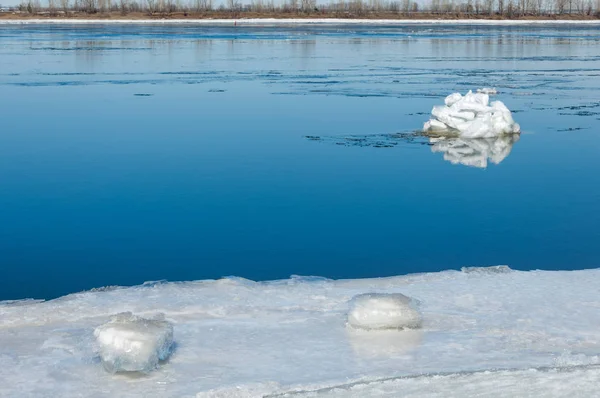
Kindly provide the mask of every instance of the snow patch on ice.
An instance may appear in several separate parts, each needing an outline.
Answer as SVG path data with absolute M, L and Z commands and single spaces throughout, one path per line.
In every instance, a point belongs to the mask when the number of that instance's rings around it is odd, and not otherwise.
M 432 118 L 424 124 L 423 130 L 428 133 L 441 134 L 454 134 L 464 138 L 487 138 L 500 136 L 504 134 L 514 134 L 520 132 L 520 126 L 514 122 L 510 110 L 500 101 L 489 102 L 489 95 L 484 93 L 474 93 L 470 90 L 464 97 L 459 93 L 451 94 L 445 98 L 445 105 L 436 106 L 431 110 Z
M 99 348 L 99 354 L 105 369 L 110 373 L 123 372 L 138 372 L 147 373 L 157 368 L 159 361 L 167 359 L 170 354 L 173 343 L 173 325 L 159 317 L 155 319 L 148 319 L 136 316 L 129 312 L 116 315 L 107 323 L 96 328 L 94 332 Z
M 398 293 L 382 294 L 384 293 L 369 293 L 357 295 L 350 301 L 350 309 L 347 320 L 347 325 L 357 328 L 369 330 L 386 329 L 394 329 L 417 328 L 421 326 L 421 317 L 416 308 L 416 304 L 414 300 L 402 294 Z

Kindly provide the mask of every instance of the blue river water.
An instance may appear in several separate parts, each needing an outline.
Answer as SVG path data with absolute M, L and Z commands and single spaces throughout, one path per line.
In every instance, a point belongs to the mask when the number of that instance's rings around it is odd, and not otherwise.
M 565 26 L 408 26 L 214 27 L 187 25 L 0 26 L 0 299 L 49 298 L 101 286 L 138 284 L 151 280 L 195 280 L 234 275 L 256 280 L 284 279 L 294 274 L 341 278 L 375 277 L 503 263 L 515 269 L 578 269 L 600 267 L 600 28 Z M 411 134 L 422 127 L 434 105 L 441 104 L 447 94 L 494 86 L 524 132 L 516 140 L 453 143 L 461 150 L 447 154 L 428 139 Z

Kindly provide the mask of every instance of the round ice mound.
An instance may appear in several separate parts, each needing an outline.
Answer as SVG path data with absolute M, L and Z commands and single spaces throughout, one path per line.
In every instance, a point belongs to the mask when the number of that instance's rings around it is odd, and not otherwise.
M 488 138 L 500 136 L 504 134 L 514 134 L 520 132 L 520 126 L 513 120 L 511 112 L 501 101 L 489 102 L 489 95 L 485 93 L 473 93 L 469 91 L 464 97 L 459 93 L 454 93 L 445 98 L 445 105 L 436 106 L 431 110 L 432 118 L 424 124 L 423 130 L 427 133 L 442 134 L 453 134 L 465 138 Z
M 109 322 L 96 328 L 94 332 L 99 348 L 99 354 L 105 369 L 110 373 L 123 372 L 138 372 L 147 373 L 157 368 L 159 361 L 167 359 L 170 354 L 173 343 L 173 325 L 160 317 L 156 319 L 148 319 L 136 316 L 129 312 L 115 315 Z
M 388 294 L 376 293 L 370 293 L 354 296 L 350 302 L 350 308 L 347 319 L 347 324 L 352 327 L 370 330 L 393 329 L 410 329 L 419 328 L 421 324 L 421 317 L 416 308 L 415 302 L 411 298 L 399 293 Z

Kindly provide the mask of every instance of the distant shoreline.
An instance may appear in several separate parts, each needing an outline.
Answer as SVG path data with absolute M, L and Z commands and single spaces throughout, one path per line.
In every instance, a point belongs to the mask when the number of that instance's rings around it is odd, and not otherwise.
M 329 24 L 342 25 L 418 25 L 422 24 L 437 25 L 547 25 L 554 24 L 563 25 L 567 24 L 578 25 L 600 25 L 600 19 L 459 19 L 441 18 L 437 19 L 427 18 L 422 19 L 414 18 L 409 19 L 397 18 L 334 18 L 330 17 L 318 18 L 287 17 L 267 18 L 260 17 L 252 18 L 236 18 L 232 17 L 206 18 L 191 17 L 187 18 L 169 17 L 135 16 L 131 15 L 117 16 L 113 15 L 102 18 L 82 17 L 78 16 L 70 17 L 54 17 L 50 18 L 37 16 L 25 17 L 12 15 L 8 17 L 0 14 L 0 25 L 37 24 L 186 24 L 209 25 L 284 25 L 288 24 L 299 25 L 325 25 Z
M 86 12 L 82 10 L 41 8 L 33 11 L 13 10 L 0 12 L 0 24 L 51 23 L 49 24 L 70 23 L 74 24 L 83 23 L 106 24 L 110 23 L 131 24 L 153 23 L 160 24 L 221 24 L 225 25 L 288 24 L 402 24 L 477 25 L 522 25 L 545 24 L 600 24 L 600 13 L 556 14 L 547 13 L 538 15 L 528 14 L 520 16 L 494 12 L 465 13 L 458 10 L 450 12 L 435 12 L 428 10 L 413 12 L 400 12 L 387 10 L 354 12 L 332 9 L 308 12 L 280 9 L 266 10 L 231 10 L 225 9 L 156 11 L 152 12 L 146 9 L 139 10 Z

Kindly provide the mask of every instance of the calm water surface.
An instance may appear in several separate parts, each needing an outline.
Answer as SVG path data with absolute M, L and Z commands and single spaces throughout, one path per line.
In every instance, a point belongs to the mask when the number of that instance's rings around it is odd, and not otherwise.
M 0 299 L 47 298 L 101 286 L 138 284 L 150 280 L 193 280 L 235 275 L 257 280 L 286 278 L 293 274 L 345 278 L 372 277 L 482 265 L 506 264 L 516 269 L 578 269 L 600 266 L 600 27 L 355 27 L 60 26 L 0 26 Z M 433 143 L 410 135 L 426 121 L 431 108 L 451 92 L 495 86 L 523 129 L 520 139 Z

